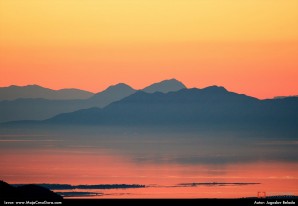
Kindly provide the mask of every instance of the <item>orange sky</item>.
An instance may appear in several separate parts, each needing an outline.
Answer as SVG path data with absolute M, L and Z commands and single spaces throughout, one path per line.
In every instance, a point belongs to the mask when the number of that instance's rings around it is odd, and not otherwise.
M 0 86 L 36 84 L 55 89 L 73 87 L 98 92 L 113 84 L 124 82 L 137 89 L 141 89 L 151 83 L 165 79 L 176 78 L 183 82 L 189 87 L 203 87 L 216 84 L 224 86 L 229 90 L 262 98 L 266 98 L 281 95 L 298 95 L 298 0 L 277 1 L 273 0 L 212 0 L 208 1 L 188 0 L 111 0 L 107 1 L 95 0 L 53 0 L 49 1 L 31 0 L 0 0 Z

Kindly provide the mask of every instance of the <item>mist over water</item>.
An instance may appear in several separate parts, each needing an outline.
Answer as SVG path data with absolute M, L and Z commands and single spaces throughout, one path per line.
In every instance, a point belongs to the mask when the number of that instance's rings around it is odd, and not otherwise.
M 127 198 L 134 197 L 170 197 L 170 194 L 176 194 L 180 197 L 234 197 L 255 196 L 259 190 L 275 193 L 287 192 L 297 195 L 297 190 L 295 186 L 298 181 L 298 166 L 297 137 L 285 132 L 266 132 L 241 129 L 237 130 L 205 128 L 178 128 L 156 127 L 147 128 L 125 127 L 67 126 L 39 126 L 34 127 L 2 127 L 0 131 L 0 175 L 3 180 L 13 184 L 42 183 L 79 185 L 80 184 L 92 185 L 97 184 L 141 184 L 147 186 L 143 188 L 118 189 L 104 190 L 87 190 L 94 195 L 88 197 L 96 198 L 113 197 Z M 79 190 L 83 195 L 86 190 Z

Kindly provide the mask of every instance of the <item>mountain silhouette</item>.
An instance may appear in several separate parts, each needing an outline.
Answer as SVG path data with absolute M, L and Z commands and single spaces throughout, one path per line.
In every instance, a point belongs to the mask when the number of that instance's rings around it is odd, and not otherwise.
M 103 91 L 98 93 L 87 99 L 67 100 L 51 100 L 39 98 L 37 99 L 26 98 L 26 99 L 9 100 L 1 101 L 0 104 L 0 122 L 12 121 L 21 120 L 40 120 L 49 118 L 54 116 L 60 113 L 71 112 L 82 109 L 94 107 L 103 107 L 115 101 L 117 101 L 134 93 L 136 91 L 129 86 L 125 84 L 121 83 L 110 87 Z
M 16 121 L 21 120 L 41 120 L 50 118 L 61 113 L 73 112 L 82 109 L 97 107 L 102 108 L 113 102 L 120 100 L 138 91 L 123 83 L 118 83 L 120 84 L 113 85 L 101 92 L 97 93 L 86 99 L 62 99 L 61 96 L 70 98 L 70 96 L 62 93 L 69 90 L 60 90 L 56 91 L 48 89 L 35 85 L 21 87 L 11 86 L 9 90 L 5 90 L 7 95 L 11 95 L 10 98 L 15 97 L 18 92 L 24 96 L 29 97 L 36 97 L 41 96 L 45 98 L 24 98 L 13 100 L 8 100 L 0 101 L 0 122 Z M 148 87 L 148 91 L 156 92 L 157 91 L 163 92 L 171 90 L 178 90 L 186 86 L 176 80 L 172 79 L 173 80 L 166 80 L 152 85 Z M 55 96 L 56 97 L 61 99 L 52 99 L 54 96 L 47 95 L 50 94 L 60 94 Z M 1 95 L 1 88 L 0 93 Z
M 174 91 L 177 91 L 186 88 L 184 84 L 181 82 L 175 79 L 168 79 L 170 80 L 166 80 L 156 83 L 155 83 L 149 86 L 144 88 L 142 91 L 149 93 L 159 92 L 166 93 Z
M 0 88 L 0 101 L 5 100 L 13 100 L 21 98 L 41 98 L 53 100 L 56 99 L 62 100 L 81 99 L 85 99 L 90 98 L 93 94 L 93 93 L 82 90 L 76 89 L 68 89 L 54 90 L 42 87 L 37 85 L 19 86 L 12 85 L 12 86 Z
M 104 105 L 106 105 L 112 102 L 117 101 L 132 94 L 136 92 L 133 88 L 128 85 L 123 83 L 120 83 L 109 87 L 105 90 L 102 92 L 100 92 L 91 97 L 88 101 Z M 96 104 L 92 105 L 95 106 Z
M 5 200 L 15 200 L 34 201 L 38 200 L 42 201 L 49 200 L 61 201 L 64 199 L 59 195 L 46 188 L 36 185 L 25 185 L 17 187 L 14 187 L 3 181 L 0 181 L 0 199 Z
M 35 99 L 22 99 L 10 101 L 0 101 L 0 122 L 16 121 L 21 120 L 39 120 L 46 119 L 40 123 L 53 124 L 85 124 L 108 125 L 164 125 L 175 126 L 179 125 L 184 126 L 202 126 L 227 125 L 235 127 L 244 127 L 256 126 L 270 129 L 275 128 L 289 128 L 289 131 L 297 131 L 296 126 L 298 123 L 298 97 L 290 97 L 279 99 L 272 99 L 262 100 L 241 94 L 228 91 L 223 87 L 213 86 L 207 87 L 203 89 L 183 89 L 176 91 L 164 93 L 160 92 L 148 93 L 144 91 L 137 91 L 127 85 L 123 83 L 111 86 L 102 92 L 96 94 L 89 99 L 81 100 L 57 100 Z M 164 82 L 171 81 L 177 81 L 175 80 L 167 80 Z
M 222 87 L 213 86 L 202 89 L 183 89 L 176 92 L 163 93 L 159 92 L 153 93 L 148 93 L 139 91 L 119 101 L 112 103 L 103 109 L 97 108 L 92 108 L 69 113 L 61 114 L 42 122 L 53 124 L 87 124 L 110 125 L 132 125 L 136 126 L 153 125 L 183 126 L 222 125 L 227 125 L 237 127 L 240 125 L 249 126 L 276 127 L 276 128 L 285 126 L 295 130 L 298 120 L 298 98 L 289 98 L 274 100 L 261 100 L 244 95 L 231 92 Z

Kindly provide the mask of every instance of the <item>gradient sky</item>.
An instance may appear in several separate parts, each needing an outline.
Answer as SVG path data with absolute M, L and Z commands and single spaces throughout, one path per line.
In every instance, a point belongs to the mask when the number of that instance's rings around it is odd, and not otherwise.
M 36 84 L 55 89 L 75 87 L 95 92 L 101 91 L 109 85 L 124 82 L 137 89 L 141 89 L 151 83 L 165 79 L 176 78 L 183 82 L 189 87 L 203 87 L 216 84 L 224 86 L 230 90 L 262 98 L 266 98 L 281 95 L 291 95 L 298 94 L 298 0 L 149 0 L 0 0 L 0 86 Z

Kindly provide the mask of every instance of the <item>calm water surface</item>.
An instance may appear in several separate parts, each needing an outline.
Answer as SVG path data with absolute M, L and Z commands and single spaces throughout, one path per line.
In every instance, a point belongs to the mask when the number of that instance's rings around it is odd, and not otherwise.
M 63 190 L 55 192 L 90 192 L 90 196 L 78 196 L 82 198 L 200 198 L 213 197 L 220 198 L 257 196 L 257 192 L 264 192 L 268 195 L 298 195 L 298 146 L 297 137 L 283 134 L 265 134 L 261 132 L 225 131 L 200 130 L 192 131 L 172 131 L 160 129 L 153 130 L 143 129 L 82 127 L 78 128 L 8 128 L 0 130 L 0 178 L 11 184 L 46 183 L 70 184 L 74 185 L 85 184 L 143 184 L 144 188 L 88 190 Z

